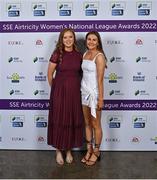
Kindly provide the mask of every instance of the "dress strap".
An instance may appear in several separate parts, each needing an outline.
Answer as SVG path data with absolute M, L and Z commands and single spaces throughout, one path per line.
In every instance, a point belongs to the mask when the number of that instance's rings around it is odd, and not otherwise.
M 97 53 L 93 59 L 93 61 L 94 63 L 98 55 L 102 54 L 104 53 Z

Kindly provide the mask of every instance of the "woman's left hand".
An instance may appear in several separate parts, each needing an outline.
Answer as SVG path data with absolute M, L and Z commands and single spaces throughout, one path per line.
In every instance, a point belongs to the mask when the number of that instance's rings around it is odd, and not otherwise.
M 99 111 L 102 110 L 102 109 L 104 105 L 104 102 L 102 98 L 102 100 L 98 99 L 97 108 Z

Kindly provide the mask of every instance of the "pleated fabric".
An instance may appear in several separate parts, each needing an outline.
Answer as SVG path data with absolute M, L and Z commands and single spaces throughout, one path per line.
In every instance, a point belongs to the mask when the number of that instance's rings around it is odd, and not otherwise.
M 50 97 L 50 105 L 48 123 L 48 144 L 58 149 L 66 150 L 67 149 L 71 149 L 77 147 L 81 147 L 83 143 L 83 115 L 81 103 L 80 83 L 81 79 L 80 76 L 81 64 L 82 60 L 81 55 L 77 51 L 67 52 L 65 51 L 63 54 L 63 58 L 61 63 L 58 62 L 58 55 L 54 53 L 51 57 L 50 61 L 57 64 L 57 69 L 55 78 L 52 85 Z

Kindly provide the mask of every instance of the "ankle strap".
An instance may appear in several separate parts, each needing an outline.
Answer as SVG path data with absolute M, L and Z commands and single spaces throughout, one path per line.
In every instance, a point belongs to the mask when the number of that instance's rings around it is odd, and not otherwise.
M 98 148 L 99 150 L 100 144 L 95 144 L 95 148 Z
M 86 142 L 88 144 L 92 144 L 94 142 L 92 140 L 88 141 L 87 139 Z

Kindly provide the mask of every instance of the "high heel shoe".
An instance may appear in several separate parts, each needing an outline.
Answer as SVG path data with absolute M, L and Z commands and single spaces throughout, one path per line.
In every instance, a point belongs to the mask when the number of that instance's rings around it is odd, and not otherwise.
M 87 141 L 87 150 L 86 154 L 81 160 L 82 163 L 86 163 L 90 158 L 93 152 L 93 148 L 92 141 Z
M 100 161 L 101 157 L 100 151 L 99 150 L 100 144 L 95 144 L 95 147 L 93 152 L 91 156 L 87 162 L 86 160 L 86 164 L 87 166 L 91 166 L 96 165 L 94 164 L 98 161 Z
M 101 159 L 100 151 L 98 155 L 96 152 L 95 153 L 94 151 L 88 161 L 86 161 L 86 165 L 88 166 L 92 166 L 96 164 L 96 162 L 101 160 Z M 94 159 L 96 160 L 93 160 Z

